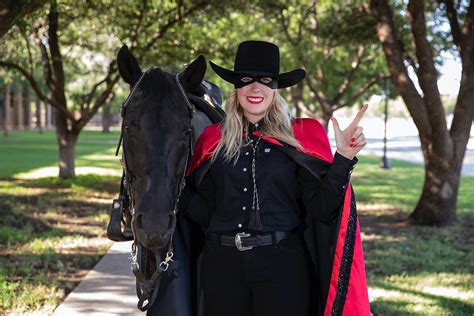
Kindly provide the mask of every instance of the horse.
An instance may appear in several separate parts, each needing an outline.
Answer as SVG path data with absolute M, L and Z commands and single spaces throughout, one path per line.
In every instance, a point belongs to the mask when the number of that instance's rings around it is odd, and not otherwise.
M 137 279 L 138 308 L 143 311 L 153 308 L 153 314 L 168 315 L 191 315 L 189 304 L 182 304 L 182 299 L 189 299 L 189 272 L 189 264 L 185 251 L 189 251 L 189 243 L 190 229 L 196 229 L 177 220 L 179 197 L 184 186 L 185 170 L 193 152 L 194 143 L 204 128 L 223 119 L 226 113 L 218 106 L 223 97 L 217 86 L 203 80 L 206 70 L 206 59 L 201 55 L 192 62 L 179 74 L 173 76 L 157 67 L 143 72 L 131 51 L 125 45 L 118 51 L 117 62 L 119 73 L 123 80 L 130 85 L 130 93 L 121 108 L 122 122 L 122 130 L 117 150 L 123 145 L 122 154 L 123 174 L 119 198 L 113 201 L 111 217 L 107 232 L 110 239 L 118 241 L 133 240 L 132 251 L 132 269 Z M 161 306 L 152 305 L 158 296 Z M 181 303 L 176 305 L 177 296 Z

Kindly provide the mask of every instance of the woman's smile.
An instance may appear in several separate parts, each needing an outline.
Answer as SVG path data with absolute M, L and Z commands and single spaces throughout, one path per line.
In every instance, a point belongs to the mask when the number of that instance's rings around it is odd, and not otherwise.
M 248 102 L 252 104 L 257 104 L 255 105 L 262 103 L 264 99 L 264 97 L 258 96 L 247 96 L 247 98 Z

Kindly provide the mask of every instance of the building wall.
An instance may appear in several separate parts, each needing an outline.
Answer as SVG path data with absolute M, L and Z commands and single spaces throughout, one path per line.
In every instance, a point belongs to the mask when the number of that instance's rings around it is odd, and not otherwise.
M 54 116 L 55 109 L 50 105 L 45 103 L 38 99 L 35 93 L 19 85 L 5 85 L 0 83 L 0 131 L 28 130 L 39 129 L 49 129 L 54 127 L 55 115 Z M 88 126 L 102 126 L 102 113 L 98 113 L 89 121 Z M 118 113 L 112 113 L 112 126 L 116 126 L 120 124 L 120 118 Z
M 23 130 L 51 128 L 54 127 L 53 121 L 54 117 L 53 113 L 54 109 L 38 99 L 35 94 L 24 88 L 13 87 L 12 85 L 5 85 L 0 88 L 0 130 Z

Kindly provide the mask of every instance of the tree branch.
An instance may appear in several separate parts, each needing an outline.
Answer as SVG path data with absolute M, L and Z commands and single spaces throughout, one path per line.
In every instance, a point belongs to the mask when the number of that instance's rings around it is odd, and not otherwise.
M 377 22 L 376 26 L 377 36 L 382 46 L 390 72 L 391 78 L 397 89 L 397 90 L 404 100 L 409 112 L 413 119 L 422 139 L 431 137 L 432 130 L 428 120 L 428 115 L 423 100 L 419 94 L 413 82 L 410 78 L 403 62 L 404 52 L 399 40 L 396 34 L 393 19 L 392 12 L 387 0 L 370 0 L 370 10 Z
M 82 105 L 81 106 L 82 111 L 81 112 L 87 111 L 89 108 L 93 98 L 99 86 L 106 82 L 107 82 L 111 79 L 110 78 L 115 71 L 115 65 L 116 61 L 114 59 L 109 65 L 107 74 L 104 78 L 95 84 L 94 85 L 91 90 L 88 94 L 84 96 L 84 101 Z
M 336 105 L 337 105 L 334 109 L 334 111 L 340 108 L 352 105 L 373 86 L 382 80 L 391 78 L 388 75 L 386 76 L 381 76 L 368 83 L 364 86 L 359 89 L 355 94 L 348 98 L 346 102 L 344 103 L 338 104 L 336 103 L 338 103 L 338 100 L 333 100 Z
M 130 49 L 131 51 L 136 47 L 138 46 L 138 42 L 137 40 L 140 28 L 142 24 L 144 15 L 145 14 L 146 6 L 142 6 L 140 10 L 140 12 L 138 16 L 138 20 L 133 33 L 132 32 L 132 37 L 130 40 L 131 46 L 130 44 Z
M 0 38 L 7 33 L 10 28 L 20 19 L 26 15 L 36 10 L 45 4 L 47 0 L 43 0 L 21 1 L 14 0 L 10 1 L 0 1 Z
M 41 57 L 43 72 L 43 78 L 47 87 L 51 90 L 52 88 L 53 90 L 53 80 L 52 76 L 51 65 L 48 52 L 46 47 L 42 42 L 40 38 L 35 34 L 35 42 L 39 48 Z
M 30 85 L 41 100 L 48 103 L 63 113 L 73 122 L 75 121 L 74 116 L 65 109 L 62 105 L 58 103 L 53 99 L 47 97 L 40 88 L 38 84 L 32 75 L 26 70 L 22 67 L 12 62 L 0 61 L 0 67 L 3 67 L 16 70 L 20 72 L 30 84 Z
M 463 39 L 463 50 L 461 53 L 461 57 L 463 65 L 467 65 L 469 67 L 470 64 L 473 63 L 474 55 L 474 1 L 471 0 L 466 16 L 464 25 L 462 29 Z
M 450 130 L 450 134 L 457 147 L 455 148 L 456 152 L 456 157 L 462 157 L 465 153 L 465 147 L 469 139 L 469 132 L 472 122 L 474 119 L 474 108 L 471 101 L 474 100 L 474 14 L 474 1 L 471 2 L 467 12 L 465 22 L 463 27 L 464 45 L 464 50 L 461 56 L 463 66 L 459 91 L 456 105 L 454 111 L 454 116 Z
M 419 63 L 419 72 L 417 73 L 420 86 L 424 94 L 424 101 L 427 111 L 428 118 L 433 131 L 433 136 L 438 141 L 433 144 L 441 151 L 449 150 L 450 141 L 444 112 L 437 84 L 437 72 L 433 60 L 433 53 L 432 48 L 426 37 L 427 36 L 426 27 L 424 2 L 417 0 L 410 0 L 408 6 L 408 17 L 410 21 L 412 34 L 414 39 L 416 55 Z
M 332 99 L 336 102 L 337 102 L 341 99 L 347 90 L 361 62 L 365 52 L 365 47 L 361 44 L 358 49 L 357 55 L 356 57 L 351 64 L 351 69 L 348 73 L 340 87 L 339 87 L 337 95 Z
M 452 0 L 439 0 L 439 2 L 444 4 L 446 6 L 446 10 L 447 16 L 449 21 L 454 44 L 455 44 L 461 52 L 463 49 L 463 42 L 462 35 L 457 15 L 457 12 L 454 6 L 454 4 Z
M 203 1 L 198 3 L 194 6 L 180 15 L 176 15 L 172 18 L 170 18 L 168 22 L 166 24 L 161 26 L 159 30 L 155 33 L 149 43 L 145 46 L 145 50 L 147 50 L 151 49 L 156 42 L 165 35 L 168 29 L 174 25 L 180 22 L 186 17 L 199 9 L 200 9 L 204 7 L 209 3 L 207 1 Z
M 88 122 L 97 112 L 100 107 L 104 104 L 111 95 L 112 93 L 113 88 L 120 78 L 119 74 L 114 76 L 114 77 L 110 78 L 107 81 L 107 85 L 105 89 L 96 99 L 94 103 L 93 107 L 85 111 L 83 116 L 77 121 L 77 128 L 82 129 Z
M 278 15 L 279 21 L 280 19 L 281 28 L 283 31 L 287 39 L 291 44 L 292 46 L 296 46 L 297 45 L 297 41 L 293 39 L 289 32 L 289 26 L 283 14 L 283 8 L 281 8 L 279 13 Z
M 306 25 L 306 21 L 309 16 L 315 11 L 317 1 L 315 0 L 313 0 L 310 6 L 306 10 L 302 9 L 304 12 L 302 13 L 302 17 L 299 22 L 298 27 L 297 43 L 301 42 L 302 33 L 303 27 L 304 26 Z
M 64 87 L 64 72 L 62 62 L 62 58 L 61 53 L 59 47 L 59 41 L 57 33 L 58 27 L 58 14 L 56 1 L 51 2 L 51 8 L 48 17 L 49 26 L 48 27 L 48 43 L 51 56 L 53 73 L 55 83 L 56 87 L 60 86 Z
M 306 82 L 311 92 L 313 93 L 316 100 L 321 106 L 321 110 L 327 115 L 330 111 L 329 100 L 325 93 L 321 90 L 317 88 L 311 76 L 306 76 Z
M 28 60 L 29 72 L 32 73 L 33 73 L 33 59 L 32 55 L 30 42 L 27 35 L 26 34 L 25 30 L 19 25 L 17 25 L 17 27 L 21 35 L 25 42 L 27 50 Z

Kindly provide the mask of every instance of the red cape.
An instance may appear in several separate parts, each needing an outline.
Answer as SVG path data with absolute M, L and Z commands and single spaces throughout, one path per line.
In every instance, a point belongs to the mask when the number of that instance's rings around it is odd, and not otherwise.
M 317 298 L 319 305 L 312 315 L 370 315 L 370 308 L 368 295 L 363 252 L 354 194 L 350 183 L 346 191 L 342 209 L 337 220 L 332 223 L 323 223 L 316 221 L 310 209 L 306 211 L 306 227 L 304 235 L 316 269 L 319 297 Z M 258 131 L 254 133 L 266 141 L 274 144 L 293 158 L 296 162 L 305 167 L 316 176 L 324 174 L 324 170 L 328 168 L 333 159 L 328 137 L 322 125 L 317 120 L 306 118 L 298 118 L 293 121 L 292 125 L 295 137 L 305 149 L 305 153 L 294 149 L 276 139 L 261 135 Z M 220 122 L 205 128 L 196 143 L 193 157 L 186 172 L 187 177 L 196 174 L 198 169 L 202 169 L 199 176 L 194 180 L 197 187 L 210 166 L 210 159 L 221 137 Z M 199 168 L 206 164 L 207 168 Z

